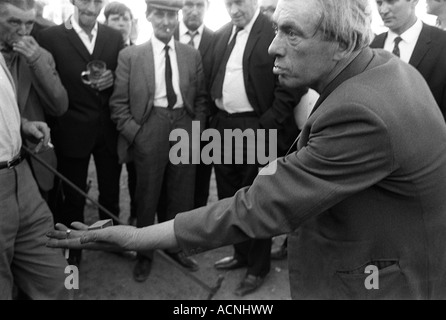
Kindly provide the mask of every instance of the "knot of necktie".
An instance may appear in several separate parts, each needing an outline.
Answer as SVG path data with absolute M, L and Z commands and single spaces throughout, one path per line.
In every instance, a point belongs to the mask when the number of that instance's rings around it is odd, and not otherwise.
M 195 38 L 199 33 L 199 31 L 189 31 L 191 30 L 187 31 L 188 36 L 189 34 L 190 40 L 188 44 L 193 47 L 195 47 L 195 41 L 194 43 Z

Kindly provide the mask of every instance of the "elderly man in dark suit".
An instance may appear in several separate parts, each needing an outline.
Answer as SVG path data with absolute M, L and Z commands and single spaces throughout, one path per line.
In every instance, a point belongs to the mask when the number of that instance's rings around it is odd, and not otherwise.
M 287 124 L 290 128 L 294 128 L 294 135 L 291 140 L 280 134 L 278 142 L 279 154 L 286 152 L 298 134 L 298 130 L 291 116 L 299 100 L 279 85 L 276 77 L 272 71 L 274 64 L 273 57 L 268 54 L 268 48 L 274 36 L 271 21 L 261 13 L 256 0 L 225 0 L 226 7 L 231 17 L 232 21 L 216 33 L 215 38 L 213 67 L 210 85 L 212 98 L 216 107 L 210 124 L 211 128 L 218 130 L 223 137 L 226 129 L 239 129 L 243 131 L 250 129 L 265 129 L 269 130 L 280 129 Z M 243 296 L 256 290 L 263 282 L 270 269 L 270 263 L 271 239 L 254 239 L 234 246 L 234 255 L 216 262 L 215 267 L 221 270 L 231 270 L 247 266 L 247 273 L 236 290 L 237 295 Z M 238 166 L 234 159 L 231 163 L 215 164 L 218 193 L 220 199 L 231 197 L 241 188 L 250 185 L 258 174 L 259 165 L 244 163 Z M 246 158 L 247 150 L 243 150 Z
M 110 117 L 109 100 L 113 90 L 114 79 L 113 72 L 116 68 L 118 55 L 123 46 L 123 39 L 120 32 L 98 23 L 97 19 L 103 7 L 103 1 L 91 1 L 72 0 L 75 11 L 73 16 L 62 25 L 49 28 L 41 32 L 38 39 L 41 45 L 49 51 L 54 57 L 59 74 L 69 96 L 69 108 L 66 114 L 57 120 L 51 129 L 58 156 L 58 168 L 61 173 L 82 190 L 86 190 L 88 171 L 91 156 L 93 155 L 97 171 L 99 194 L 99 203 L 115 215 L 119 217 L 119 199 L 121 166 L 118 161 L 117 150 L 117 130 Z M 82 220 L 86 200 L 67 185 L 63 185 L 63 203 L 56 213 L 56 220 L 67 223 Z M 86 69 L 88 63 L 95 60 L 105 61 L 107 69 L 97 81 L 87 84 L 82 81 L 81 75 Z M 70 259 L 73 264 L 80 264 L 81 252 L 72 252 Z M 109 217 L 100 211 L 100 218 L 105 219 Z
M 277 25 L 277 35 L 269 50 L 276 57 L 274 70 L 284 85 L 292 87 L 308 86 L 320 93 L 321 97 L 303 128 L 297 151 L 278 161 L 276 175 L 259 175 L 251 187 L 240 190 L 233 198 L 220 201 L 208 207 L 177 215 L 176 220 L 142 230 L 120 227 L 91 232 L 74 231 L 72 240 L 65 240 L 66 227 L 59 225 L 48 245 L 58 247 L 102 249 L 104 243 L 129 250 L 180 247 L 192 254 L 254 237 L 265 238 L 289 232 L 289 267 L 291 294 L 294 299 L 446 299 L 446 164 L 446 125 L 426 82 L 416 70 L 384 50 L 370 50 L 370 4 L 368 0 L 280 0 L 274 18 Z
M 202 127 L 206 118 L 207 99 L 201 57 L 197 50 L 174 40 L 173 35 L 178 23 L 178 12 L 183 6 L 182 0 L 147 0 L 147 17 L 154 30 L 154 35 L 151 40 L 142 45 L 127 48 L 120 54 L 114 93 L 111 99 L 112 118 L 116 123 L 120 133 L 119 154 L 122 161 L 133 159 L 137 174 L 136 198 L 137 214 L 137 225 L 142 228 L 153 224 L 161 196 L 165 202 L 165 209 L 162 213 L 158 212 L 159 222 L 174 218 L 177 213 L 194 209 L 194 191 L 196 170 L 195 165 L 190 163 L 173 164 L 169 156 L 170 150 L 176 143 L 170 141 L 170 133 L 176 129 L 185 130 L 191 137 L 193 121 L 198 121 Z M 150 274 L 153 257 L 153 251 L 139 253 L 133 274 L 135 281 L 144 282 Z M 196 271 L 199 267 L 194 260 L 185 256 L 183 251 L 165 252 L 184 267 L 191 271 Z
M 405 62 L 409 63 L 417 69 L 423 76 L 427 82 L 445 118 L 446 116 L 446 32 L 434 27 L 424 24 L 416 15 L 416 7 L 419 0 L 377 0 L 379 12 L 385 24 L 389 29 L 389 31 L 377 36 L 371 44 L 371 48 L 382 48 L 397 55 Z
M 48 117 L 58 117 L 64 114 L 68 108 L 68 98 L 67 93 L 61 82 L 55 67 L 54 59 L 49 52 L 39 46 L 35 39 L 30 35 L 36 16 L 36 5 L 34 0 L 11 1 L 10 9 L 1 11 L 1 23 L 5 25 L 5 29 L 0 35 L 0 42 L 1 52 L 13 77 L 18 93 L 18 103 L 21 115 L 31 121 L 47 121 Z M 48 192 L 54 187 L 54 175 L 35 160 L 30 158 L 31 167 L 43 197 L 48 201 Z M 39 155 L 44 161 L 55 168 L 58 166 L 54 149 L 49 149 Z M 35 145 L 32 141 L 24 141 L 29 148 L 34 149 Z M 19 22 L 15 24 L 5 23 L 10 20 Z
M 200 51 L 202 59 L 206 83 L 207 88 L 210 81 L 212 62 L 212 43 L 214 36 L 214 32 L 204 25 L 204 18 L 209 6 L 209 0 L 185 0 L 182 10 L 183 19 L 176 30 L 175 35 L 175 39 L 183 43 L 188 44 Z M 212 165 L 206 165 L 202 163 L 197 166 L 197 171 L 195 187 L 195 208 L 206 206 L 208 202 L 211 176 L 212 172 Z M 209 119 L 207 119 L 204 130 L 209 127 Z M 208 109 L 210 110 L 210 105 Z

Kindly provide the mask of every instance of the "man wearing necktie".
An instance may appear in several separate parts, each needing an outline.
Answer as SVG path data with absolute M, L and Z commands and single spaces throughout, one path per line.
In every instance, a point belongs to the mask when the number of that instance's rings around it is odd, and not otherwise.
M 185 44 L 188 44 L 198 50 L 199 50 L 202 58 L 203 66 L 206 82 L 206 87 L 208 87 L 212 62 L 212 43 L 215 33 L 204 25 L 204 18 L 209 6 L 209 0 L 185 0 L 182 10 L 183 19 L 180 22 L 175 34 L 175 39 Z M 195 208 L 206 206 L 208 202 L 210 183 L 212 171 L 212 165 L 206 165 L 202 163 L 197 166 L 197 171 L 195 189 Z M 205 129 L 209 128 L 209 118 L 206 119 Z M 207 107 L 210 111 L 210 106 Z
M 419 0 L 377 0 L 378 9 L 384 23 L 389 29 L 389 31 L 377 36 L 371 44 L 371 48 L 383 48 L 388 51 L 399 57 L 405 62 L 410 64 L 414 67 L 422 74 L 429 86 L 444 116 L 446 116 L 446 32 L 422 22 L 416 15 L 416 7 Z
M 173 36 L 178 24 L 178 12 L 183 6 L 183 0 L 147 0 L 147 19 L 152 25 L 154 32 L 152 39 L 142 45 L 129 47 L 121 52 L 117 68 L 115 90 L 111 100 L 112 119 L 116 122 L 120 135 L 118 146 L 118 152 L 121 160 L 132 159 L 136 165 L 137 180 L 136 193 L 137 223 L 138 227 L 145 227 L 154 224 L 160 199 L 165 200 L 162 212 L 158 211 L 158 221 L 170 220 L 178 213 L 194 209 L 194 192 L 196 169 L 194 164 L 173 164 L 169 158 L 170 150 L 177 142 L 170 142 L 170 133 L 176 129 L 183 129 L 192 137 L 192 121 L 198 121 L 203 125 L 206 117 L 207 101 L 202 64 L 199 52 L 188 45 L 182 44 L 174 40 Z M 154 251 L 138 253 L 138 259 L 133 272 L 135 281 L 144 282 L 150 274 Z M 165 252 L 189 271 L 196 271 L 199 267 L 194 260 L 185 256 L 181 251 Z
M 274 58 L 268 54 L 268 49 L 274 37 L 274 32 L 270 20 L 260 12 L 258 0 L 225 0 L 225 4 L 232 21 L 221 29 L 216 32 L 214 44 L 214 56 L 210 86 L 211 94 L 215 106 L 210 126 L 220 132 L 223 137 L 226 129 L 245 131 L 251 129 L 255 131 L 259 129 L 278 130 L 282 128 L 288 119 L 293 120 L 293 108 L 298 104 L 300 97 L 295 96 L 289 91 L 280 86 L 276 77 L 273 73 L 274 63 Z M 216 262 L 215 267 L 220 270 L 229 270 L 246 267 L 247 271 L 245 276 L 234 293 L 242 296 L 256 291 L 262 284 L 270 269 L 270 263 L 271 239 L 251 240 L 235 245 L 233 255 Z M 237 165 L 233 154 L 232 164 L 224 163 L 215 165 L 218 193 L 220 199 L 230 198 L 241 188 L 251 185 L 258 174 L 259 165 L 246 163 Z M 279 131 L 278 154 L 286 153 L 283 149 L 289 149 L 292 143 L 284 147 L 280 146 L 281 141 L 285 141 Z M 243 151 L 244 159 L 247 159 L 248 148 L 245 146 Z M 296 135 L 299 131 L 295 126 Z M 299 94 L 299 89 L 293 91 Z M 225 141 L 228 145 L 231 141 Z

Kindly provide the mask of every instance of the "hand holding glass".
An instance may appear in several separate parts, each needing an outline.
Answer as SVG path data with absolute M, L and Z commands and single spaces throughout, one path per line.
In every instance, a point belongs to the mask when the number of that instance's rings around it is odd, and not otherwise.
M 95 61 L 91 61 L 87 66 L 87 71 L 82 72 L 81 77 L 84 84 L 91 86 L 95 88 L 97 83 L 101 77 L 105 72 L 107 68 L 106 63 L 102 61 L 96 60 Z

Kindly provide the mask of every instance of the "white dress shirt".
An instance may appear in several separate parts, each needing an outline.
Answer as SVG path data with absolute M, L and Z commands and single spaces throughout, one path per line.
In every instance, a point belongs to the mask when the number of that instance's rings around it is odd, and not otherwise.
M 189 30 L 186 26 L 183 21 L 181 21 L 179 27 L 179 34 L 180 42 L 184 44 L 189 44 L 190 40 L 191 40 L 191 36 L 188 34 Z M 197 33 L 194 38 L 194 43 L 195 49 L 197 49 L 198 51 L 202 38 L 202 37 L 204 30 L 204 25 L 203 23 L 196 31 Z
M 10 161 L 19 154 L 22 143 L 20 132 L 21 122 L 19 108 L 17 104 L 15 90 L 14 86 L 11 82 L 11 77 L 5 63 L 3 56 L 0 53 L 0 162 Z
M 243 59 L 244 54 L 250 33 L 255 22 L 260 14 L 259 8 L 250 22 L 243 30 L 238 33 L 236 43 L 227 64 L 222 93 L 222 99 L 217 99 L 216 102 L 217 107 L 229 113 L 253 112 L 254 110 L 249 101 L 247 94 L 244 80 Z M 233 31 L 229 41 L 230 43 L 236 32 L 236 26 L 233 26 Z
M 75 19 L 73 15 L 71 18 L 71 23 L 73 28 L 87 49 L 91 56 L 93 54 L 95 47 L 98 31 L 98 23 L 97 21 L 95 25 L 91 32 L 91 40 L 89 35 L 83 30 Z
M 165 74 L 165 65 L 166 61 L 165 56 L 165 48 L 166 44 L 162 42 L 153 36 L 151 40 L 152 42 L 155 67 L 155 87 L 156 85 L 154 100 L 154 106 L 167 108 L 168 104 Z M 172 71 L 172 77 L 173 87 L 177 97 L 177 101 L 174 107 L 174 109 L 183 107 L 183 100 L 180 89 L 180 81 L 178 65 L 175 44 L 173 37 L 168 44 L 169 48 L 169 56 L 171 61 Z
M 389 30 L 387 38 L 385 42 L 384 49 L 392 53 L 395 45 L 395 39 L 399 36 L 403 39 L 402 40 L 399 45 L 400 51 L 400 57 L 404 62 L 409 63 L 422 30 L 423 25 L 421 20 L 419 18 L 414 25 L 405 32 L 403 34 L 399 35 L 393 32 Z

